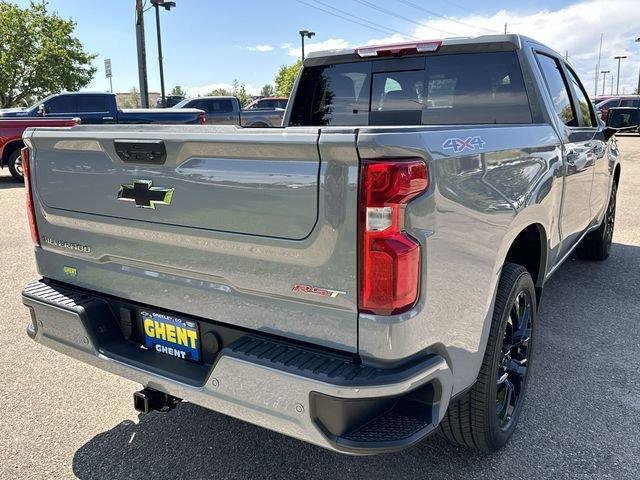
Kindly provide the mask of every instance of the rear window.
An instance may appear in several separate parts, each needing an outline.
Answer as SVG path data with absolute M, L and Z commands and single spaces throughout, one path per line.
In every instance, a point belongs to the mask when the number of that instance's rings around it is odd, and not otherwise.
M 532 119 L 520 66 L 515 52 L 493 52 L 489 53 L 457 54 L 426 57 L 425 68 L 409 70 L 380 68 L 381 63 L 390 61 L 357 62 L 304 68 L 292 110 L 290 124 L 303 126 L 324 125 L 382 125 L 531 123 Z M 394 60 L 397 67 L 410 62 Z

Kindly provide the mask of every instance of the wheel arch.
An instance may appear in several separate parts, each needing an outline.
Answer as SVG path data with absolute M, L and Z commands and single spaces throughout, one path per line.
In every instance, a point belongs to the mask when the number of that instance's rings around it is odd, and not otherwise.
M 25 145 L 22 139 L 18 139 L 10 142 L 5 145 L 2 151 L 2 154 L 0 158 L 0 166 L 6 166 L 9 158 L 11 154 L 17 150 L 19 150 L 25 146 Z
M 503 263 L 509 262 L 521 265 L 528 270 L 533 280 L 536 290 L 537 301 L 540 302 L 543 287 L 546 274 L 548 255 L 548 237 L 545 227 L 540 223 L 535 222 L 521 228 L 515 237 L 511 242 L 505 256 Z

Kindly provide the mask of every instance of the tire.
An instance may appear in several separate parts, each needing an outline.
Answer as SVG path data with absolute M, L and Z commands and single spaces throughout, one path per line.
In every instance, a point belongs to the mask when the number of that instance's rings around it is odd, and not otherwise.
M 507 262 L 503 267 L 499 283 L 488 341 L 479 375 L 473 387 L 450 405 L 439 427 L 440 433 L 449 440 L 463 446 L 487 452 L 496 451 L 506 444 L 516 428 L 523 406 L 529 374 L 537 310 L 534 284 L 531 275 L 523 266 Z
M 614 180 L 612 187 L 608 205 L 603 219 L 599 227 L 585 236 L 575 250 L 579 259 L 595 261 L 603 261 L 609 257 L 612 243 L 612 239 L 615 225 L 616 202 L 617 194 L 617 184 Z
M 7 160 L 7 165 L 10 172 L 13 177 L 20 182 L 24 182 L 24 177 L 23 175 L 21 158 L 20 155 L 21 151 L 19 148 L 11 152 Z

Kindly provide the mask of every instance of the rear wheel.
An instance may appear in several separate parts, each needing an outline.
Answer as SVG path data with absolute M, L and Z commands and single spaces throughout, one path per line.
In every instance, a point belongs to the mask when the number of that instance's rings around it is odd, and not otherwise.
M 478 378 L 473 387 L 459 399 L 450 405 L 439 429 L 446 438 L 467 447 L 489 452 L 497 450 L 507 443 L 515 429 L 522 410 L 528 378 L 532 348 L 532 343 L 536 314 L 536 299 L 533 281 L 528 271 L 520 265 L 507 262 L 503 267 L 499 283 L 492 322 L 486 350 Z
M 20 154 L 21 153 L 20 149 L 15 149 L 9 156 L 7 161 L 7 165 L 9 170 L 11 174 L 16 180 L 20 181 L 24 181 L 22 162 Z
M 612 187 L 607 210 L 599 228 L 590 233 L 581 241 L 576 250 L 578 257 L 585 260 L 603 261 L 609 257 L 611 248 L 615 224 L 616 203 L 617 191 L 617 185 L 614 181 Z

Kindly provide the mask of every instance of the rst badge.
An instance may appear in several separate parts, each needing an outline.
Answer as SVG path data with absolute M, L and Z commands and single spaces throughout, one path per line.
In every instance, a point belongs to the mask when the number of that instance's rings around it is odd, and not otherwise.
M 346 292 L 337 290 L 307 285 L 299 284 L 295 284 L 292 289 L 293 292 L 331 298 L 335 298 L 339 295 L 346 295 Z
M 442 147 L 445 150 L 451 150 L 455 153 L 459 153 L 463 152 L 467 150 L 474 151 L 483 150 L 484 146 L 486 142 L 479 136 L 469 136 L 471 137 L 460 138 L 456 137 L 448 138 L 443 142 Z

